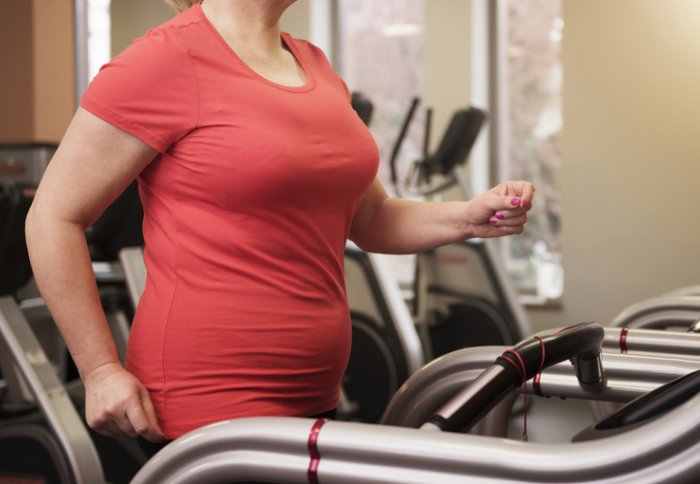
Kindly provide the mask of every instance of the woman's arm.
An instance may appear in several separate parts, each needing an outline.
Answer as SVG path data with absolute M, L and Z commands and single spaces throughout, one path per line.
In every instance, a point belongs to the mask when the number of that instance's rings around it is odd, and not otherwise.
M 535 189 L 528 182 L 510 182 L 499 185 L 479 196 L 464 202 L 417 202 L 388 197 L 380 181 L 376 179 L 365 195 L 354 217 L 349 238 L 363 249 L 372 252 L 398 254 L 423 252 L 456 241 L 474 237 L 488 238 L 521 233 L 527 220 L 527 212 L 530 208 Z
M 47 167 L 28 215 L 26 225 L 26 238 L 35 278 L 42 294 L 64 338 L 86 387 L 86 412 L 89 425 L 104 435 L 127 434 L 133 436 L 138 434 L 155 441 L 165 438 L 158 427 L 152 405 L 144 386 L 122 367 L 100 302 L 84 232 L 155 156 L 157 152 L 138 139 L 80 108 L 74 117 L 56 153 Z

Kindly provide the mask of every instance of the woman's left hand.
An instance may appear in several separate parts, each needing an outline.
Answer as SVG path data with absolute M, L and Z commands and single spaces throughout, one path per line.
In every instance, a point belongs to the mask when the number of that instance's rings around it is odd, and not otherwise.
M 467 233 L 472 237 L 488 238 L 522 233 L 527 219 L 527 212 L 531 209 L 535 188 L 531 183 L 520 181 L 510 181 L 498 185 L 467 202 L 465 220 Z

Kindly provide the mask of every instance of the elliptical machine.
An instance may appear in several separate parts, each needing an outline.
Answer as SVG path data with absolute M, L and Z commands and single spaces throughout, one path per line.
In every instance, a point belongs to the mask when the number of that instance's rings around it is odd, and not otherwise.
M 428 482 L 566 482 L 570 483 L 635 482 L 695 482 L 700 471 L 700 419 L 696 410 L 700 400 L 700 373 L 697 361 L 690 362 L 679 372 L 658 371 L 659 360 L 614 354 L 615 365 L 601 364 L 602 326 L 587 322 L 522 342 L 514 347 L 468 348 L 431 363 L 409 380 L 409 390 L 396 395 L 398 400 L 414 400 L 401 407 L 411 411 L 418 405 L 424 406 L 421 429 L 308 419 L 274 418 L 240 419 L 200 428 L 166 447 L 138 473 L 133 484 L 246 481 L 285 482 L 421 483 Z M 547 388 L 551 396 L 576 396 L 580 398 L 607 398 L 627 401 L 639 396 L 618 413 L 577 435 L 571 444 L 553 445 L 453 433 L 469 426 L 503 396 L 523 387 L 525 380 L 561 368 L 555 385 Z M 431 378 L 453 387 L 446 395 L 435 395 L 432 388 L 417 388 L 425 373 L 432 373 Z M 462 389 L 455 387 L 455 369 L 470 383 Z M 537 391 L 536 385 L 527 384 L 528 393 Z M 634 374 L 636 381 L 626 385 L 624 381 Z
M 0 282 L 0 401 L 0 481 L 24 478 L 33 480 L 27 482 L 85 483 L 102 482 L 106 479 L 112 483 L 128 482 L 146 460 L 135 442 L 128 438 L 107 438 L 89 429 L 81 416 L 84 406 L 84 388 L 78 379 L 72 379 L 66 368 L 67 350 L 52 321 L 42 315 L 47 311 L 41 300 L 28 305 L 18 302 L 17 292 L 30 281 L 32 275 L 24 235 L 24 222 L 35 192 L 35 185 L 10 184 L 0 188 L 0 266 L 2 270 Z M 47 343 L 55 351 L 47 351 Z
M 489 240 L 473 239 L 442 247 L 419 255 L 415 280 L 413 315 L 408 312 L 385 255 L 369 254 L 349 243 L 345 250 L 346 282 L 353 326 L 353 346 L 343 391 L 348 398 L 342 401 L 339 414 L 341 419 L 376 422 L 400 385 L 425 361 L 457 349 L 471 346 L 512 344 L 530 333 L 529 323 L 508 282 L 495 248 Z M 432 195 L 456 183 L 456 168 L 465 161 L 475 141 L 485 116 L 480 110 L 472 109 L 456 113 L 437 151 L 432 156 L 427 154 L 428 137 L 426 133 L 424 157 L 417 165 L 421 165 L 427 180 L 439 171 L 452 177 L 453 181 L 425 194 Z M 393 183 L 399 194 L 396 165 L 397 157 L 418 105 L 418 100 L 414 98 L 392 151 L 390 162 Z M 352 95 L 353 106 L 365 124 L 369 124 L 373 110 L 371 101 L 358 92 Z M 420 334 L 419 340 L 415 327 L 417 321 Z M 425 129 L 430 130 L 430 114 Z
M 530 324 L 502 265 L 496 242 L 482 239 L 470 239 L 441 247 L 418 255 L 415 274 L 413 314 L 418 324 L 428 360 L 465 347 L 488 345 L 506 345 L 515 343 L 531 333 Z M 432 109 L 426 111 L 423 157 L 410 166 L 406 185 L 399 183 L 397 161 L 400 150 L 419 104 L 419 98 L 414 98 L 405 118 L 390 158 L 391 180 L 397 194 L 409 193 L 428 199 L 440 200 L 449 188 L 456 187 L 462 200 L 471 198 L 465 171 L 468 157 L 487 115 L 474 106 L 455 112 L 435 152 L 429 154 Z
M 0 479 L 33 479 L 64 483 L 104 480 L 102 467 L 90 438 L 55 371 L 21 311 L 15 297 L 18 290 L 29 281 L 31 273 L 24 237 L 24 221 L 33 197 L 34 187 L 26 185 L 0 187 L 0 266 L 3 270 L 0 292 L 0 374 L 4 382 L 0 405 Z

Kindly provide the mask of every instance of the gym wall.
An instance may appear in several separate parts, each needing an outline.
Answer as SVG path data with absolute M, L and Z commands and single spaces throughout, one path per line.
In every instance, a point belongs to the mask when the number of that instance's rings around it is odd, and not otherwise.
M 166 21 L 175 15 L 175 11 L 162 0 L 119 0 L 111 2 L 110 10 L 111 18 L 111 46 L 113 56 L 121 52 L 136 38 L 141 36 L 149 29 Z M 299 0 L 285 13 L 282 24 L 282 28 L 297 37 L 308 38 L 310 23 L 309 0 Z
M 136 38 L 140 37 L 148 30 L 170 19 L 177 12 L 162 0 L 113 0 L 110 4 L 111 30 L 111 48 L 112 56 L 119 54 Z
M 60 140 L 74 112 L 75 106 L 75 67 L 73 13 L 73 0 L 24 0 L 20 2 L 0 2 L 0 63 L 3 75 L 0 93 L 0 108 L 2 115 L 0 122 L 0 142 L 56 142 Z
M 281 21 L 281 29 L 291 34 L 292 36 L 300 38 L 309 39 L 311 30 L 311 7 L 310 2 L 313 0 L 297 0 L 285 13 Z
M 424 35 L 425 47 L 425 88 L 423 106 L 431 106 L 434 110 L 431 145 L 435 149 L 440 139 L 439 133 L 444 132 L 454 111 L 469 104 L 471 89 L 471 33 L 469 27 L 471 23 L 471 2 L 460 0 L 425 1 L 425 11 L 426 26 Z
M 13 3 L 5 2 L 0 2 L 0 61 L 3 67 L 3 73 L 8 72 L 13 74 L 4 76 L 2 87 L 0 91 L 0 105 L 3 115 L 0 119 L 0 141 L 24 141 L 33 137 L 34 112 L 33 71 L 32 4 L 28 2 Z
M 565 292 L 562 310 L 529 311 L 536 330 L 564 323 L 591 320 L 607 323 L 628 305 L 684 285 L 700 284 L 700 192 L 700 138 L 697 127 L 700 110 L 700 32 L 696 27 L 700 13 L 700 2 L 683 0 L 564 0 L 565 33 L 563 48 L 564 80 L 563 164 L 559 174 L 563 198 L 563 261 L 565 273 Z

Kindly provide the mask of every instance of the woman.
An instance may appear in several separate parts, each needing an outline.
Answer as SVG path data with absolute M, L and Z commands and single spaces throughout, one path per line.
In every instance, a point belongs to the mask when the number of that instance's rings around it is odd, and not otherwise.
M 388 253 L 414 253 L 470 237 L 493 237 L 521 233 L 535 188 L 524 182 L 505 183 L 468 202 L 420 203 L 388 198 L 376 177 L 379 153 L 369 133 L 351 109 L 347 90 L 318 48 L 280 32 L 278 20 L 293 0 L 207 0 L 186 2 L 188 7 L 171 21 L 149 32 L 104 67 L 90 86 L 43 178 L 27 221 L 27 238 L 36 279 L 86 385 L 86 412 L 89 425 L 101 434 L 141 436 L 151 442 L 168 441 L 212 421 L 249 416 L 317 416 L 334 410 L 350 346 L 350 324 L 344 286 L 343 250 L 348 237 L 365 250 Z M 131 330 L 126 369 L 121 366 L 99 301 L 83 232 L 136 176 L 145 213 L 143 229 L 148 280 Z

